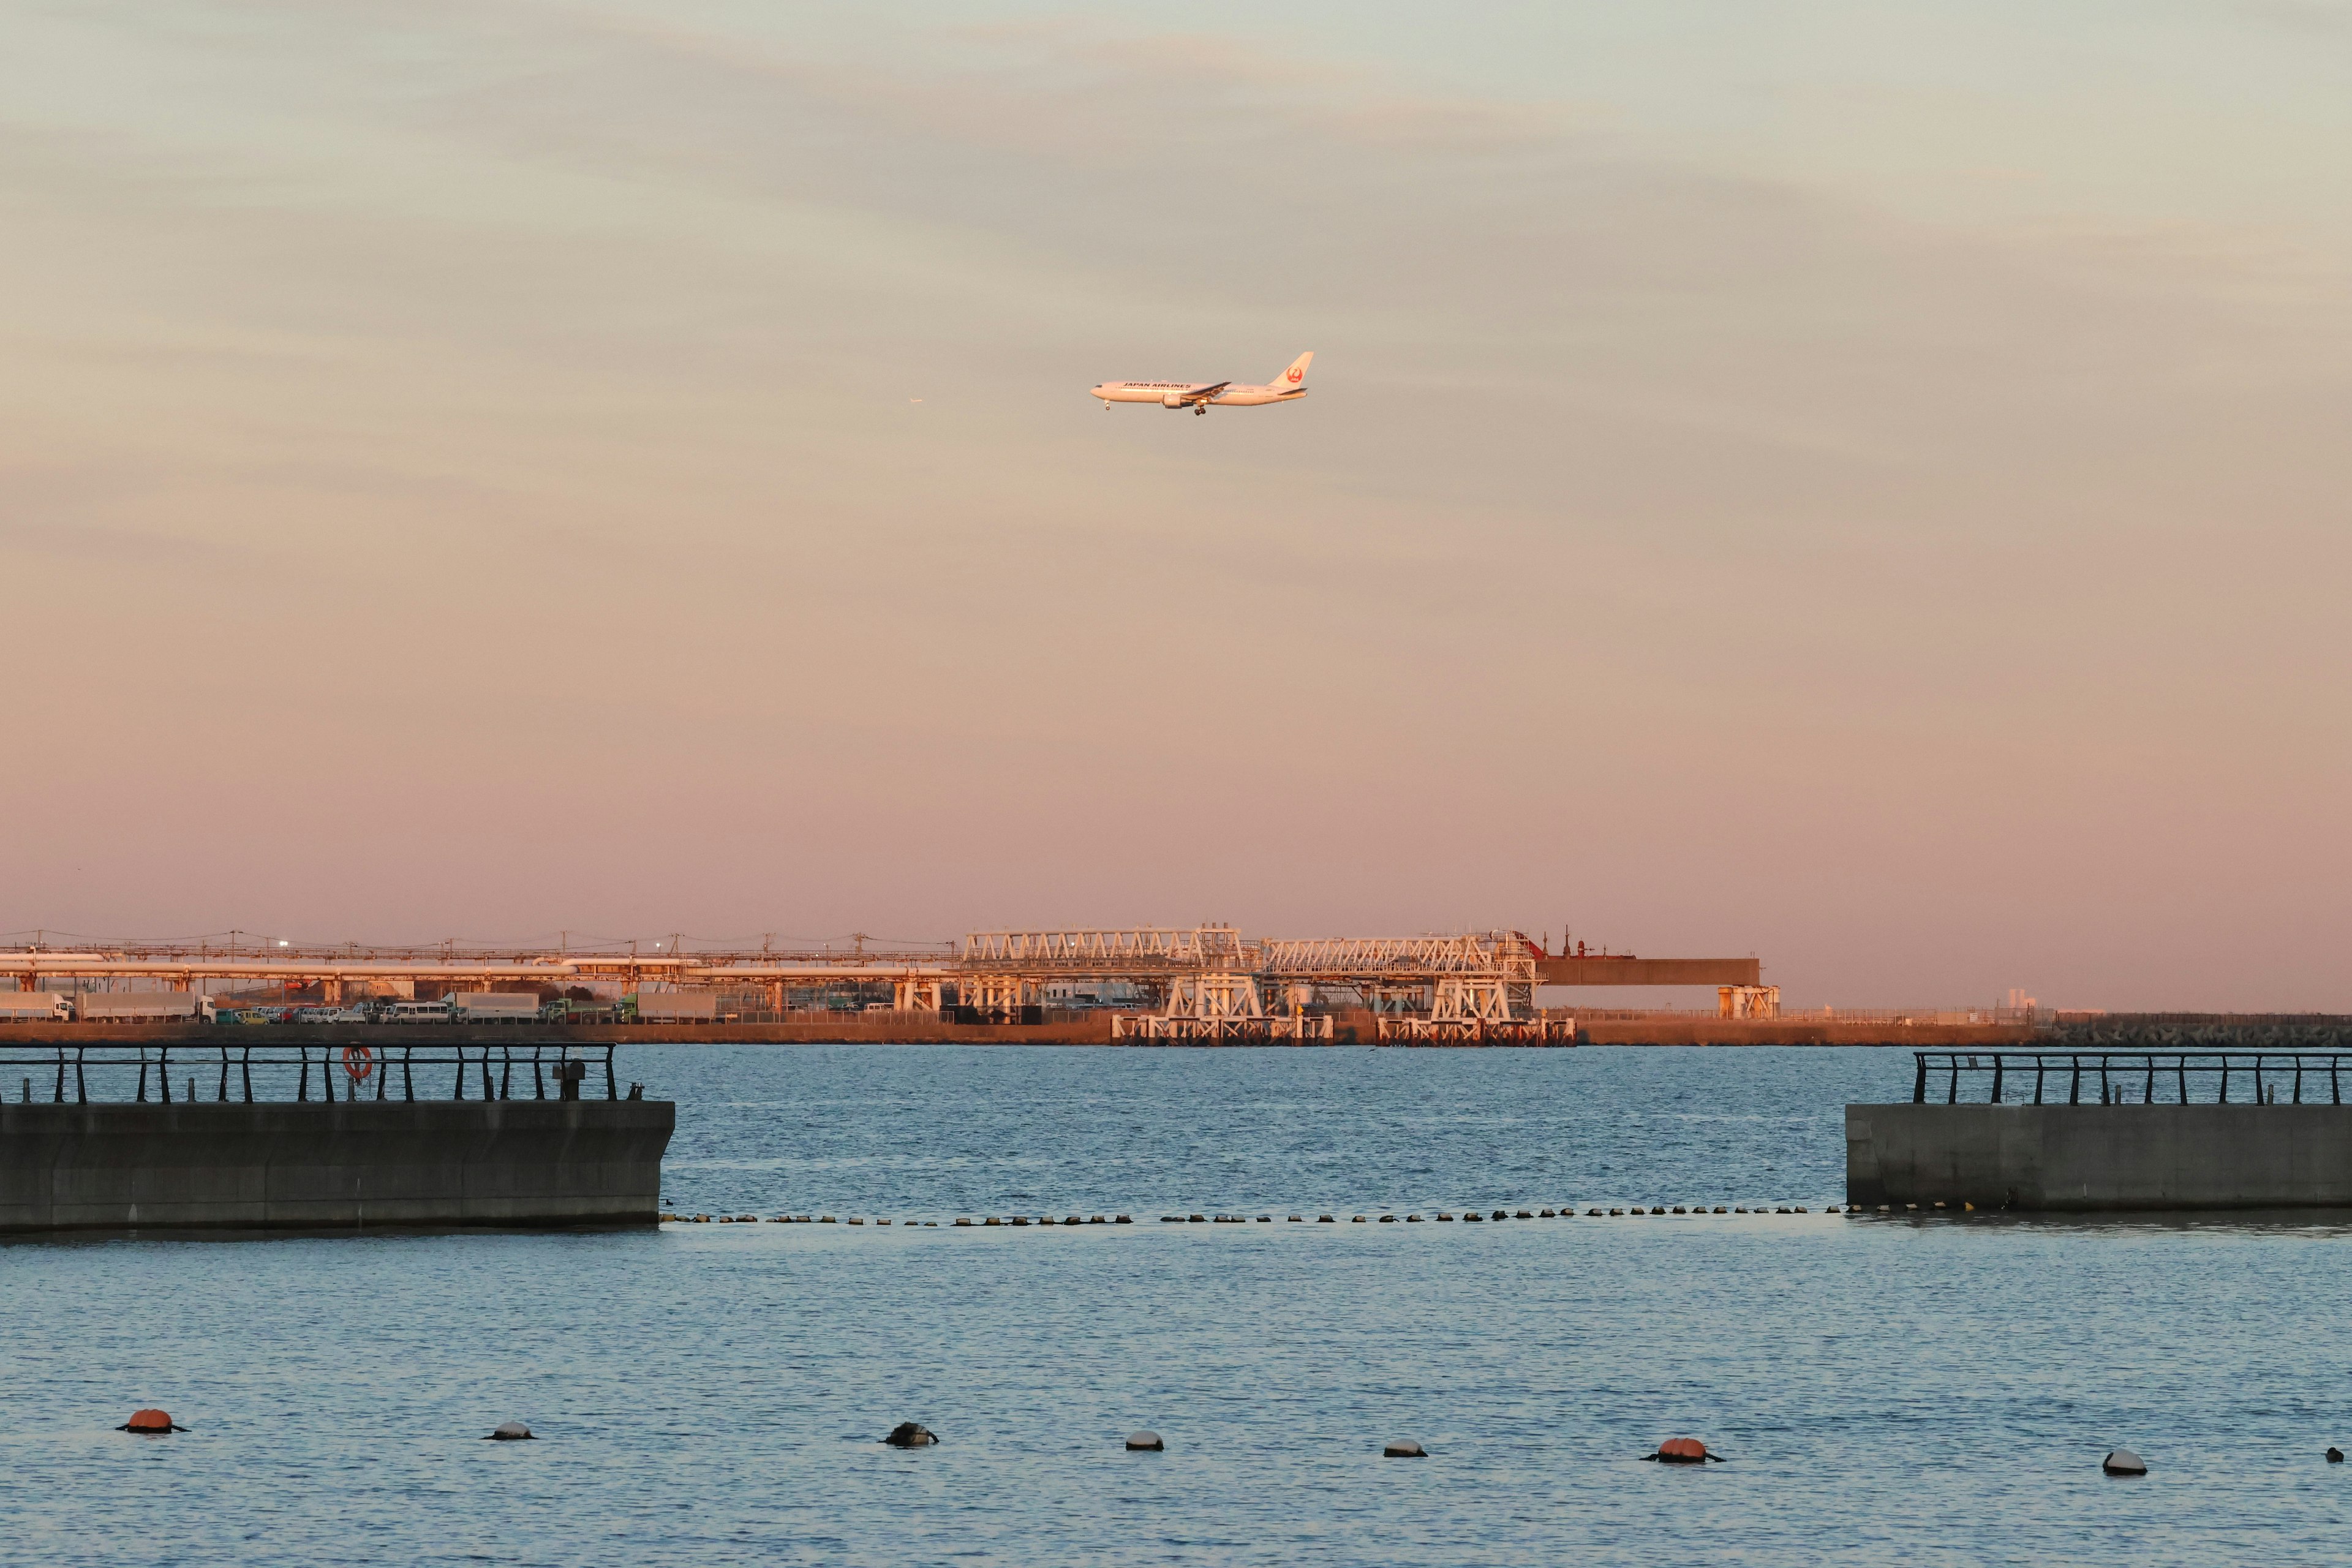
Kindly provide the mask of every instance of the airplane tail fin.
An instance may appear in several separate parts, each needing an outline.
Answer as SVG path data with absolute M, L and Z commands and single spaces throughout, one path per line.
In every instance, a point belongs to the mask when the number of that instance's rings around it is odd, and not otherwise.
M 1274 384 L 1278 389 L 1288 390 L 1301 387 L 1314 353 L 1311 350 L 1297 356 Z

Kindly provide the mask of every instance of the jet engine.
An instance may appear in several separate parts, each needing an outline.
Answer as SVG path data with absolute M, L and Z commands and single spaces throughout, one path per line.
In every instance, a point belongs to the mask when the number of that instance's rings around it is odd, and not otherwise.
M 1185 406 L 1186 399 L 1184 394 L 1171 392 L 1164 394 L 1160 401 L 1163 406 L 1170 409 L 1179 409 Z

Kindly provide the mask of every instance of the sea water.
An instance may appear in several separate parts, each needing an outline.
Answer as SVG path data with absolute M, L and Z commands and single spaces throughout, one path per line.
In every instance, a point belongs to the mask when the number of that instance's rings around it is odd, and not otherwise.
M 628 1047 L 621 1072 L 680 1106 L 665 1193 L 688 1213 L 834 1214 L 836 1225 L 679 1225 L 623 1232 L 15 1241 L 0 1252 L 0 1562 L 36 1563 L 2307 1563 L 2352 1552 L 2352 1475 L 2320 1456 L 2352 1435 L 2352 1354 L 2337 1322 L 2352 1283 L 2352 1236 L 2337 1220 L 1841 1215 L 1843 1103 L 1909 1097 L 1908 1054 L 1862 1050 L 866 1047 Z M 1809 1208 L 1809 1214 L 1590 1217 L 1583 1209 L 1679 1205 Z M 955 1227 L 954 1217 L 1130 1214 L 1132 1226 Z M 1699 1436 L 1727 1462 L 1686 1469 L 1643 1462 L 1663 1437 Z M 1433 1215 L 1570 1205 L 1576 1218 L 1437 1223 Z M 110 1429 L 148 1404 L 191 1429 L 161 1439 Z M 2105 1479 L 2098 1459 L 2120 1445 L 2149 1460 L 2147 1479 Z M 878 1439 L 902 1419 L 930 1426 L 938 1447 L 894 1451 Z M 528 1421 L 534 1442 L 484 1441 L 506 1419 Z M 1166 1453 L 1123 1451 L 1137 1427 L 1162 1435 Z M 1162 1224 L 1192 1212 L 1245 1215 L 1241 1225 Z M 1420 1440 L 1427 1458 L 1382 1458 L 1394 1437 Z

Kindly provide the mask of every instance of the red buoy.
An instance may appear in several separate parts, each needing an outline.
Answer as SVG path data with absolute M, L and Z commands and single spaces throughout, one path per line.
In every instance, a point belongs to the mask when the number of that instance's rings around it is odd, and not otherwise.
M 1662 1442 L 1655 1453 L 1646 1458 L 1658 1462 L 1675 1464 L 1704 1464 L 1710 1461 L 1722 1462 L 1716 1456 L 1710 1455 L 1703 1442 L 1691 1437 L 1674 1437 Z
M 167 1412 L 155 1408 L 143 1408 L 134 1412 L 127 1423 L 117 1429 L 140 1434 L 160 1435 L 185 1429 L 175 1426 Z

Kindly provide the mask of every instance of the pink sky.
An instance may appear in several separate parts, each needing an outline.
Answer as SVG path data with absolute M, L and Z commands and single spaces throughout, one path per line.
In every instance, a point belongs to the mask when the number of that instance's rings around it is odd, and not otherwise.
M 1790 1005 L 1982 1002 L 2021 985 L 2053 1005 L 2352 1009 L 2347 425 L 2352 425 L 2351 30 L 2326 6 L 1967 7 L 1555 6 L 1454 26 L 1360 6 L 898 10 L 530 5 L 292 6 L 200 3 L 16 11 L 0 28 L 0 586 L 15 684 L 0 788 L 0 929 L 403 942 L 555 933 L 947 937 L 981 926 L 1222 921 L 1295 936 L 1512 926 L 1659 955 L 1759 953 Z M 1103 378 L 1264 379 L 1314 348 L 1306 404 L 1192 416 L 1089 402 Z

